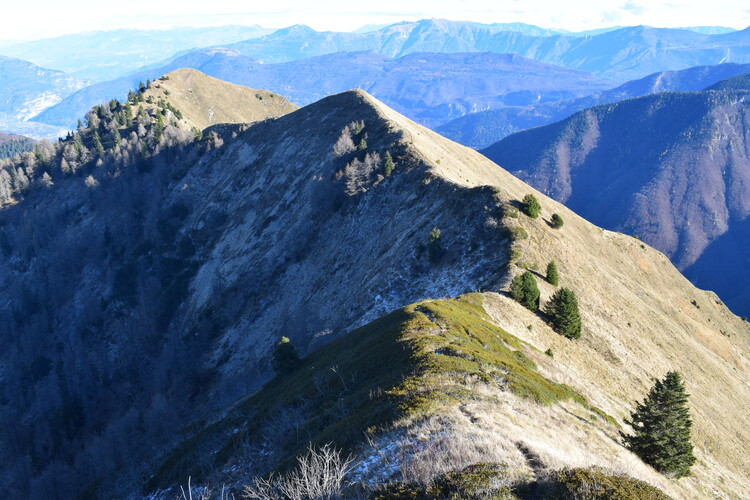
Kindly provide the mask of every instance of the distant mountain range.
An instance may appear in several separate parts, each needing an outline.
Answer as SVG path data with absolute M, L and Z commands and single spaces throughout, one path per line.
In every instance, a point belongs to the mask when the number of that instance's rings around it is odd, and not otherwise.
M 365 33 L 318 32 L 304 25 L 292 26 L 262 37 L 223 46 L 247 56 L 269 62 L 281 62 L 337 52 L 372 50 L 391 57 L 398 57 L 414 52 L 457 52 L 488 51 L 517 54 L 532 59 L 591 72 L 600 78 L 622 82 L 642 77 L 658 71 L 683 69 L 700 65 L 712 65 L 724 62 L 750 63 L 750 29 L 719 34 L 707 34 L 685 29 L 654 28 L 645 26 L 626 27 L 584 36 L 553 34 L 535 35 L 517 31 L 505 31 L 502 25 L 489 25 L 434 19 L 401 23 Z
M 245 40 L 271 33 L 274 30 L 255 26 L 223 26 L 219 27 L 181 28 L 163 30 L 146 30 L 124 29 L 112 31 L 97 31 L 73 34 L 52 38 L 16 43 L 0 46 L 0 54 L 30 61 L 39 66 L 58 69 L 69 73 L 82 80 L 103 81 L 127 74 L 139 68 L 165 59 L 181 51 Z
M 108 82 L 98 83 L 81 90 L 35 117 L 35 121 L 63 126 L 72 126 L 91 106 L 113 98 L 122 99 L 129 89 L 148 78 L 152 79 L 178 68 L 194 68 L 214 77 L 234 83 L 277 92 L 299 105 L 306 105 L 328 95 L 355 88 L 366 90 L 407 116 L 425 125 L 434 126 L 461 115 L 482 109 L 555 101 L 588 95 L 611 87 L 613 83 L 600 80 L 587 73 L 535 61 L 518 56 L 488 52 L 470 53 L 414 53 L 395 59 L 373 52 L 337 53 L 277 64 L 262 63 L 229 49 L 208 49 L 192 52 L 170 61 L 167 65 Z
M 557 123 L 514 134 L 481 151 L 488 157 L 527 182 L 601 226 L 634 235 L 665 253 L 697 286 L 714 290 L 736 312 L 750 316 L 750 138 L 746 130 L 750 115 L 750 85 L 741 90 L 741 82 L 748 83 L 748 77 L 737 77 L 712 87 L 732 89 L 681 93 L 667 92 L 589 108 Z
M 441 131 L 455 137 L 460 134 L 464 143 L 482 146 L 522 127 L 539 125 L 541 121 L 561 118 L 569 109 L 544 108 L 527 110 L 528 105 L 575 97 L 605 89 L 562 87 L 557 96 L 548 88 L 504 89 L 502 82 L 489 85 L 480 94 L 461 99 L 435 95 L 445 91 L 446 81 L 458 75 L 454 60 L 446 57 L 444 69 L 434 57 L 423 72 L 413 67 L 402 74 L 412 80 L 443 79 L 441 92 L 431 92 L 425 102 L 413 95 L 393 96 L 393 90 L 381 89 L 386 73 L 404 71 L 378 59 L 376 55 L 408 62 L 405 56 L 416 53 L 447 53 L 490 52 L 512 54 L 537 61 L 591 73 L 601 80 L 620 82 L 641 78 L 648 74 L 724 62 L 750 63 L 750 29 L 734 31 L 717 28 L 666 29 L 643 26 L 610 28 L 568 35 L 523 24 L 485 24 L 434 19 L 399 23 L 364 32 L 319 32 L 301 24 L 271 32 L 259 27 L 193 28 L 160 32 L 142 31 L 96 32 L 12 45 L 3 51 L 95 78 L 114 76 L 142 67 L 120 80 L 104 82 L 35 120 L 55 125 L 70 125 L 93 104 L 119 96 L 139 80 L 182 67 L 198 68 L 220 78 L 257 87 L 273 88 L 303 106 L 329 93 L 363 87 L 411 117 L 433 127 L 471 112 L 503 108 L 490 122 L 502 125 L 461 125 Z M 475 93 L 480 86 L 458 79 L 452 94 L 460 94 L 460 84 Z M 259 64 L 298 63 L 277 69 L 273 77 Z M 308 83 L 308 92 L 298 91 L 295 81 Z M 258 75 L 255 80 L 239 73 L 250 70 Z M 326 61 L 336 61 L 338 68 L 325 67 Z M 192 49 L 197 46 L 214 44 L 213 48 Z M 473 127 L 481 129 L 478 133 L 465 131 Z M 525 109 L 513 110 L 507 106 L 521 106 Z M 324 75 L 336 75 L 330 82 Z M 361 52 L 372 52 L 366 59 Z
M 65 132 L 64 127 L 26 121 L 46 108 L 58 103 L 65 97 L 84 87 L 84 83 L 63 72 L 39 67 L 27 61 L 0 56 L 0 131 L 20 134 L 40 139 L 44 138 L 53 139 Z
M 467 146 L 480 149 L 500 140 L 511 134 L 525 129 L 548 124 L 561 120 L 585 108 L 654 93 L 672 91 L 694 91 L 701 90 L 730 77 L 750 72 L 750 64 L 724 63 L 716 66 L 700 66 L 677 71 L 662 71 L 634 81 L 627 82 L 619 87 L 581 98 L 563 101 L 541 103 L 528 106 L 511 106 L 468 114 L 437 127 L 436 131 L 449 138 Z M 721 85 L 738 84 L 733 80 L 728 80 Z
M 37 114 L 42 110 L 59 102 L 66 96 L 84 87 L 84 83 L 61 71 L 45 69 L 23 60 L 0 56 L 0 113 L 5 113 L 16 119 L 21 120 L 27 119 Z

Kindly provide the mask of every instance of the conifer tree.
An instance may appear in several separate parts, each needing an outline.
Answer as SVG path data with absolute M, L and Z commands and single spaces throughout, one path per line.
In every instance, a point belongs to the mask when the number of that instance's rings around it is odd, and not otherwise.
M 428 239 L 428 244 L 427 248 L 429 261 L 432 263 L 437 263 L 442 255 L 443 251 L 441 240 L 441 233 L 440 228 L 434 227 L 429 234 Z
M 277 374 L 285 374 L 294 370 L 300 364 L 300 359 L 296 349 L 288 337 L 281 337 L 281 341 L 277 344 L 273 354 L 273 367 Z
M 391 175 L 393 171 L 394 167 L 394 163 L 391 154 L 387 151 L 385 155 L 384 166 L 384 174 L 386 177 Z
M 154 127 L 154 140 L 157 145 L 160 141 L 165 127 L 162 115 L 159 113 L 157 113 L 157 119 L 156 123 Z
M 632 427 L 634 434 L 628 435 L 621 432 L 624 445 L 661 473 L 672 475 L 677 478 L 689 475 L 691 466 L 696 462 L 691 441 L 691 430 L 692 422 L 689 414 L 688 397 L 680 373 L 671 370 L 663 380 L 657 380 L 642 404 L 638 404 L 630 419 L 624 421 Z
M 555 292 L 546 306 L 545 312 L 549 317 L 552 328 L 558 333 L 575 340 L 581 336 L 581 321 L 578 303 L 575 293 L 570 289 L 563 287 Z
M 557 268 L 556 264 L 553 260 L 548 263 L 546 271 L 546 278 L 548 282 L 554 286 L 557 286 L 559 282 L 559 277 Z
M 536 218 L 540 215 L 541 207 L 535 196 L 531 194 L 527 194 L 524 198 L 522 202 L 522 209 L 524 213 L 528 216 L 532 218 Z
M 522 274 L 515 277 L 512 281 L 510 287 L 510 294 L 515 300 L 519 302 L 531 311 L 538 311 L 539 305 L 540 293 L 535 280 L 531 272 L 527 271 Z
M 105 152 L 98 133 L 97 131 L 94 131 L 92 137 L 92 144 L 98 156 L 102 156 Z

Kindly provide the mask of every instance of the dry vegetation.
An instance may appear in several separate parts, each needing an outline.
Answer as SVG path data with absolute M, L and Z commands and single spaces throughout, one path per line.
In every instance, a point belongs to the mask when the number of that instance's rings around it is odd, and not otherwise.
M 424 162 L 431 165 L 433 174 L 466 187 L 489 185 L 497 188 L 503 203 L 512 205 L 531 192 L 542 202 L 542 217 L 533 220 L 521 215 L 517 223 L 525 228 L 530 238 L 513 242 L 520 260 L 542 267 L 554 258 L 560 270 L 560 285 L 572 288 L 579 296 L 584 327 L 581 340 L 572 342 L 556 334 L 537 316 L 502 294 L 486 293 L 485 308 L 499 326 L 534 346 L 540 353 L 532 357 L 544 375 L 558 382 L 569 384 L 605 412 L 620 421 L 647 392 L 654 377 L 662 377 L 670 369 L 683 373 L 690 398 L 698 463 L 693 467 L 693 476 L 672 484 L 639 464 L 633 456 L 615 444 L 616 433 L 585 424 L 560 407 L 544 408 L 506 403 L 486 406 L 479 416 L 498 426 L 490 433 L 497 448 L 497 435 L 525 441 L 551 464 L 573 466 L 593 464 L 635 471 L 635 476 L 657 484 L 678 497 L 703 498 L 715 495 L 737 496 L 738 492 L 750 491 L 750 458 L 745 451 L 750 447 L 750 429 L 742 423 L 750 421 L 750 327 L 723 305 L 715 294 L 696 289 L 674 267 L 665 256 L 633 238 L 600 229 L 515 178 L 474 151 L 450 142 L 402 117 L 373 99 L 371 104 L 404 129 Z M 552 213 L 559 213 L 567 223 L 560 231 L 548 226 Z M 555 289 L 539 276 L 543 305 Z M 540 354 L 550 347 L 555 359 Z M 551 412 L 546 418 L 538 412 Z M 516 421 L 516 429 L 507 424 Z
M 145 96 L 152 96 L 154 100 L 164 99 L 180 110 L 188 123 L 201 130 L 213 125 L 224 123 L 251 123 L 286 114 L 296 110 L 296 106 L 283 97 L 265 90 L 258 90 L 218 80 L 193 69 L 180 69 L 169 73 L 151 85 Z

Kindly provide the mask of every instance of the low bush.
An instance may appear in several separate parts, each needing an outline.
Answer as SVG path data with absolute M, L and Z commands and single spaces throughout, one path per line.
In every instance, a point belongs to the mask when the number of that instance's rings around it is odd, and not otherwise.
M 541 207 L 538 201 L 535 196 L 531 194 L 527 194 L 524 198 L 522 202 L 522 209 L 525 214 L 531 218 L 537 218 L 541 211 Z
M 539 305 L 540 293 L 535 280 L 531 272 L 527 271 L 522 274 L 515 277 L 512 281 L 510 287 L 510 295 L 527 308 L 532 311 L 538 311 Z
M 575 294 L 572 290 L 563 287 L 555 292 L 546 306 L 545 311 L 549 318 L 550 323 L 553 329 L 558 333 L 572 339 L 576 339 L 580 337 L 581 333 L 581 320 L 577 298 Z

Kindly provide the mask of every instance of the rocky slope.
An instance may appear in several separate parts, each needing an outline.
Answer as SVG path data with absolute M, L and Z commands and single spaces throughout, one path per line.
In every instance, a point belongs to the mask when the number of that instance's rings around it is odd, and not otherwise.
M 749 190 L 750 162 L 747 155 L 748 90 L 658 94 L 584 110 L 561 122 L 513 135 L 483 150 L 488 157 L 504 165 L 513 173 L 601 226 L 632 234 L 665 253 L 698 287 L 714 289 L 737 313 L 748 314 L 750 310 L 745 283 L 750 275 L 750 268 L 742 251 L 746 235 L 744 222 L 750 213 L 750 194 Z M 703 261 L 710 254 L 703 254 L 715 242 L 715 254 L 725 257 Z
M 423 452 L 405 456 L 424 479 L 432 476 L 417 466 L 453 442 L 470 444 L 452 451 L 467 460 L 504 460 L 519 473 L 534 475 L 569 464 L 609 466 L 653 483 L 675 496 L 702 498 L 714 490 L 728 495 L 748 489 L 747 430 L 736 422 L 747 420 L 748 329 L 709 293 L 696 290 L 659 254 L 628 237 L 601 230 L 540 193 L 544 219 L 512 218 L 514 204 L 534 190 L 474 151 L 451 142 L 401 116 L 362 91 L 350 91 L 258 124 L 211 126 L 199 142 L 184 133 L 173 110 L 158 100 L 129 124 L 125 104 L 98 107 L 89 126 L 49 153 L 44 163 L 3 165 L 4 171 L 29 181 L 13 192 L 13 203 L 0 211 L 3 261 L 0 265 L 0 299 L 10 307 L 1 310 L 0 417 L 9 439 L 0 441 L 2 456 L 12 457 L 0 474 L 11 495 L 43 499 L 53 487 L 62 495 L 122 496 L 183 482 L 198 467 L 194 480 L 244 481 L 275 466 L 309 438 L 357 437 L 347 444 L 368 460 L 359 473 L 364 484 L 372 484 L 391 470 L 374 448 L 356 446 L 370 422 L 374 447 L 398 446 Z M 700 461 L 693 478 L 674 483 L 661 478 L 616 444 L 616 423 L 668 367 L 683 370 L 692 396 Z M 581 341 L 567 342 L 502 293 L 518 266 L 540 267 L 551 257 L 559 262 L 563 283 L 579 292 L 585 326 Z M 287 379 L 276 379 L 247 403 L 233 404 L 273 379 L 269 354 L 281 335 L 289 337 L 315 370 Z M 457 301 L 427 302 L 356 330 L 386 313 L 424 299 L 456 296 L 478 290 L 489 292 Z M 381 397 L 408 405 L 397 415 L 379 412 Z M 566 225 L 557 232 L 545 223 L 552 211 L 562 214 Z M 78 154 L 75 168 L 64 168 L 66 155 Z M 309 424 L 309 403 L 323 411 Z M 119 143 L 111 127 L 122 120 Z M 270 439 L 270 452 L 253 431 Z M 387 154 L 394 160 L 393 172 L 386 171 Z M 552 348 L 554 361 L 538 351 Z M 542 284 L 544 301 L 552 290 Z
M 13 440 L 3 441 L 3 456 L 17 456 L 30 449 L 29 459 L 1 472 L 16 495 L 39 497 L 64 474 L 63 490 L 72 491 L 158 450 L 176 427 L 259 387 L 270 375 L 268 352 L 280 334 L 293 338 L 303 352 L 393 308 L 425 297 L 460 294 L 497 281 L 505 256 L 497 253 L 504 236 L 483 227 L 483 206 L 491 201 L 490 189 L 458 190 L 445 181 L 424 182 L 421 157 L 410 148 L 408 135 L 389 126 L 364 94 L 349 93 L 255 126 L 212 127 L 198 143 L 166 104 L 144 105 L 144 115 L 135 113 L 141 103 L 130 103 L 132 124 L 112 130 L 113 123 L 127 122 L 128 105 L 106 105 L 91 111 L 88 128 L 46 153 L 44 163 L 27 156 L 3 168 L 5 208 L 2 213 L 4 264 L 2 268 L 3 301 L 9 301 L 0 335 L 3 345 L 2 419 L 6 426 L 13 421 Z M 427 236 L 435 225 L 447 232 L 443 265 L 433 269 L 427 260 Z M 390 150 L 400 176 L 385 179 L 381 165 Z M 142 440 L 131 440 L 138 421 L 149 423 Z M 478 199 L 475 212 L 463 209 L 467 197 Z M 46 206 L 31 216 L 25 206 Z M 97 154 L 96 132 L 104 152 Z

